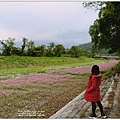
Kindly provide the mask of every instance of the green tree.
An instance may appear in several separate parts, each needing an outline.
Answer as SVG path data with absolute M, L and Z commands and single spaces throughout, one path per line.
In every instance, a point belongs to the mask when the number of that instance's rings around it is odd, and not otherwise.
M 95 2 L 97 1 L 91 2 L 90 2 L 86 1 L 88 2 L 83 2 L 83 6 L 87 8 L 88 9 L 92 9 L 96 11 L 101 9 L 106 3 L 107 2 L 99 1 Z
M 120 39 L 120 33 L 119 35 L 120 31 L 120 2 L 102 2 L 102 5 L 100 4 L 93 3 L 93 5 L 91 1 L 91 5 L 91 6 L 95 8 L 94 6 L 96 4 L 96 7 L 97 6 L 101 6 L 99 13 L 99 18 L 95 20 L 94 24 L 90 26 L 89 33 L 92 39 L 92 41 L 96 47 L 101 49 L 104 48 L 109 49 L 110 47 L 110 51 L 108 52 L 112 53 L 116 52 L 120 54 L 120 41 L 119 37 Z M 87 5 L 89 6 L 90 4 L 86 4 L 86 8 L 87 6 Z
M 46 46 L 44 45 L 40 45 L 42 46 L 39 46 L 35 48 L 36 56 L 41 56 L 39 57 L 45 56 L 46 48 Z
M 54 56 L 54 52 L 53 49 L 55 48 L 55 44 L 56 43 L 52 42 L 50 43 L 49 43 L 48 47 L 47 45 L 48 48 L 46 52 L 46 54 L 49 58 L 50 57 Z
M 54 51 L 54 55 L 58 57 L 61 57 L 62 54 L 65 53 L 65 49 L 63 45 L 61 44 L 59 44 L 55 46 Z
M 28 46 L 27 53 L 28 51 L 28 56 L 36 56 L 34 54 L 35 46 L 34 41 L 31 40 L 31 41 L 27 43 L 27 48 Z
M 21 51 L 21 55 L 25 55 L 25 50 L 24 52 L 26 45 L 27 47 L 28 42 L 27 44 L 28 40 L 27 38 L 23 38 L 23 43 L 21 47 L 22 47 Z
M 72 46 L 70 49 L 71 58 L 72 57 L 78 57 L 84 54 L 83 50 L 79 48 L 81 47 L 77 46 Z
M 11 53 L 15 55 L 20 55 L 20 53 L 21 49 L 17 47 L 13 47 Z
M 12 53 L 12 51 L 14 47 L 14 43 L 15 39 L 10 37 L 6 40 L 0 40 L 0 43 L 3 45 L 2 50 L 2 54 L 6 56 L 10 56 Z

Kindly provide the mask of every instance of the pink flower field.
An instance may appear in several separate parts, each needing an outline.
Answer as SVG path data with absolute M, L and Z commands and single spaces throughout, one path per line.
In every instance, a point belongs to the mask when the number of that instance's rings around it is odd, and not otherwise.
M 59 75 L 45 74 L 41 73 L 39 74 L 35 74 L 25 75 L 21 75 L 13 78 L 7 79 L 9 80 L 4 80 L 0 81 L 0 84 L 4 86 L 14 86 L 19 87 L 21 85 L 32 85 L 30 84 L 35 83 L 39 82 L 39 81 L 48 83 L 57 81 L 61 80 L 65 80 L 65 79 L 70 77 L 70 75 Z
M 54 70 L 54 74 L 44 74 L 42 73 L 38 74 L 22 75 L 16 76 L 16 77 L 5 80 L 1 80 L 0 82 L 1 86 L 10 86 L 8 87 L 12 86 L 19 87 L 21 85 L 29 85 L 40 81 L 43 82 L 49 83 L 53 82 L 58 81 L 69 79 L 71 75 L 69 74 L 79 74 L 90 73 L 90 72 L 92 65 L 90 66 L 82 66 L 74 68 L 70 68 L 62 69 Z M 102 71 L 112 67 L 116 65 L 118 62 L 117 60 L 113 60 L 111 61 L 106 63 L 102 63 L 98 64 L 100 68 L 101 71 L 102 69 Z M 64 73 L 63 75 L 59 75 L 59 73 L 62 73 L 60 72 Z M 0 93 L 5 93 L 5 91 L 1 91 Z
M 90 73 L 92 65 L 90 66 L 82 66 L 74 68 L 72 68 L 60 69 L 53 72 L 60 74 L 58 73 L 64 73 L 75 74 L 79 74 Z M 116 60 L 112 60 L 106 63 L 103 63 L 97 64 L 100 68 L 101 71 L 111 68 L 117 64 L 119 62 Z

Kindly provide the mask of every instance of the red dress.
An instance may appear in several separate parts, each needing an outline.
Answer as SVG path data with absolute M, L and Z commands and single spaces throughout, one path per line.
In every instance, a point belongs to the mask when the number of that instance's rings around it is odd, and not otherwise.
M 100 93 L 100 88 L 99 87 L 101 83 L 102 77 L 102 75 L 100 74 L 98 75 L 92 74 L 88 82 L 88 83 L 85 93 L 84 99 L 87 101 L 92 102 L 96 102 L 100 100 L 101 100 Z

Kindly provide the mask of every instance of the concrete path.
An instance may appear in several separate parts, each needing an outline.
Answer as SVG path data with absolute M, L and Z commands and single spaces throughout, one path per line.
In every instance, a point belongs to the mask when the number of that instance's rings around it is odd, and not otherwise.
M 107 117 L 111 119 L 116 118 L 120 118 L 120 73 L 115 73 L 117 74 L 113 74 L 109 76 L 108 77 L 103 79 L 101 86 L 101 92 L 102 102 L 104 109 L 105 113 L 107 116 Z M 85 119 L 88 118 L 88 117 L 91 113 L 91 103 L 84 100 L 84 95 L 85 91 L 83 91 L 83 92 L 71 101 L 65 106 L 49 118 L 50 119 L 59 119 L 72 118 L 77 119 L 81 118 Z M 100 117 L 100 113 L 98 108 L 97 106 L 96 113 L 98 117 Z

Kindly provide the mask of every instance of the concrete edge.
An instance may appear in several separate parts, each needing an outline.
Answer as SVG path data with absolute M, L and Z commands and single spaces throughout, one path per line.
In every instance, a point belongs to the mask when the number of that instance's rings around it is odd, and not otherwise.
M 64 110 L 68 108 L 70 106 L 76 102 L 74 101 L 76 101 L 81 97 L 84 95 L 85 91 L 84 89 L 84 91 L 72 100 L 58 111 L 50 117 L 48 118 L 51 119 L 55 119 L 56 116 L 60 115 L 60 113 L 64 112 Z

